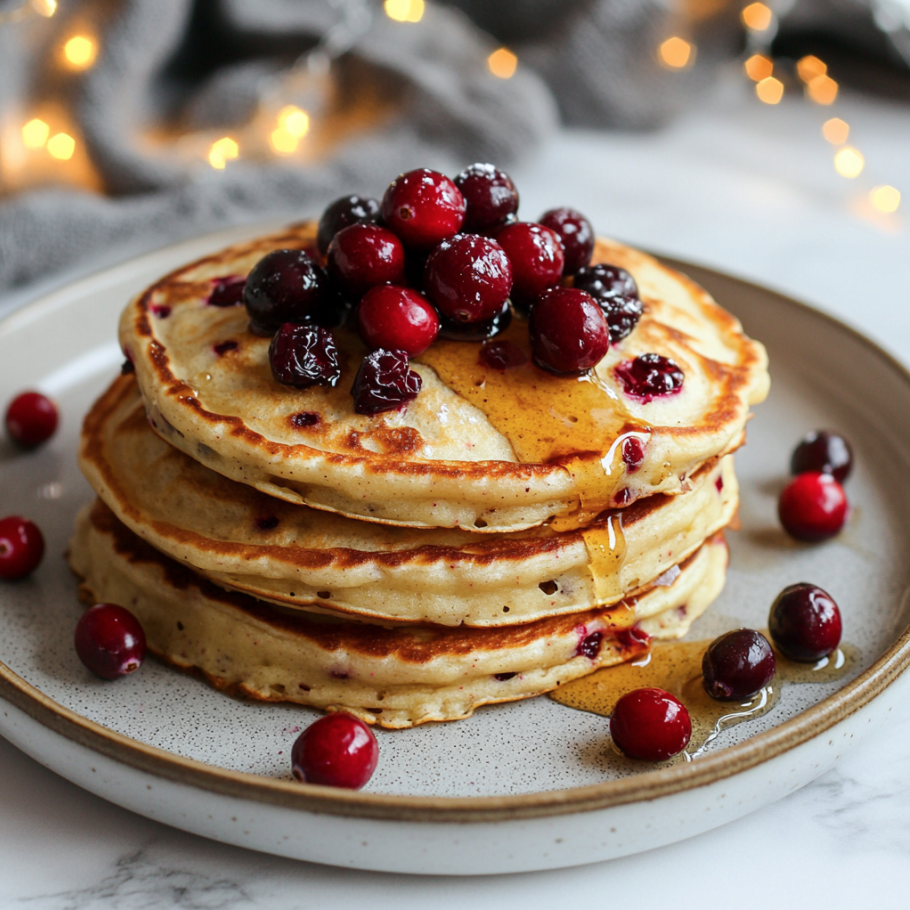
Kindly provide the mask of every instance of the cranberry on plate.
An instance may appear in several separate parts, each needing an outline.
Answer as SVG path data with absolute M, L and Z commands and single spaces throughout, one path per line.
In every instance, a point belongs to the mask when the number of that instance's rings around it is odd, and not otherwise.
M 643 312 L 643 307 L 636 282 L 626 270 L 609 264 L 595 264 L 581 269 L 574 275 L 573 286 L 589 293 L 603 309 L 610 329 L 611 343 L 615 344 L 629 335 L 637 325 Z
M 280 328 L 271 341 L 269 348 L 269 359 L 274 377 L 280 383 L 298 388 L 306 388 L 316 385 L 335 386 L 340 378 L 341 370 L 338 351 L 332 333 L 324 328 L 288 323 Z
M 334 201 L 324 211 L 319 222 L 317 236 L 317 246 L 320 253 L 325 256 L 332 239 L 339 231 L 354 224 L 375 224 L 379 219 L 379 201 L 373 198 L 356 195 L 348 195 Z
M 621 383 L 626 394 L 644 403 L 649 403 L 652 399 L 678 393 L 681 389 L 684 381 L 684 374 L 680 367 L 672 360 L 656 353 L 647 353 L 619 364 L 614 369 L 614 373 Z
M 58 409 L 52 400 L 37 392 L 29 391 L 20 394 L 11 401 L 6 411 L 5 422 L 9 436 L 19 445 L 24 448 L 34 448 L 48 440 L 55 433 L 59 419 Z
M 826 591 L 810 583 L 798 583 L 786 587 L 778 596 L 771 607 L 769 615 L 769 630 L 773 642 L 784 655 L 792 660 L 803 662 L 814 662 L 832 653 L 840 643 L 842 632 L 842 621 L 838 605 Z
M 712 698 L 722 701 L 731 701 L 749 699 L 771 682 L 776 670 L 774 654 L 768 641 L 761 633 L 750 629 L 739 629 L 720 636 L 711 643 L 704 654 L 702 667 L 705 689 Z
M 852 471 L 853 463 L 853 455 L 851 445 L 842 435 L 828 431 L 815 431 L 807 434 L 792 452 L 790 468 L 791 474 L 796 475 L 808 472 L 820 472 L 830 474 L 842 485 Z
M 384 221 L 406 245 L 417 249 L 428 250 L 443 240 L 461 231 L 465 216 L 465 200 L 461 192 L 452 180 L 438 172 L 425 168 L 411 171 L 401 175 L 392 182 L 384 194 L 381 205 L 381 214 Z
M 35 570 L 43 558 L 45 547 L 44 538 L 38 526 L 29 520 L 18 516 L 10 516 L 0 519 L 0 578 L 9 581 L 18 580 L 27 576 Z
M 245 286 L 247 280 L 246 276 L 238 275 L 229 275 L 211 280 L 212 289 L 207 300 L 207 304 L 219 308 L 226 308 L 241 305 L 243 301 Z
M 479 233 L 503 224 L 518 211 L 519 195 L 510 177 L 490 164 L 476 163 L 463 170 L 453 181 L 464 197 L 466 205 L 465 219 L 462 228 L 466 232 Z
M 580 373 L 593 367 L 605 356 L 609 347 L 609 332 L 602 310 L 588 294 L 577 289 L 558 287 L 547 290 L 540 295 L 530 314 L 529 329 L 534 361 L 544 369 L 561 374 Z
M 303 731 L 295 742 L 292 751 L 292 770 L 295 777 L 301 782 L 352 789 L 359 789 L 366 785 L 376 768 L 379 756 L 379 748 L 374 734 L 364 722 L 345 712 L 335 712 L 320 718 Z
M 801 474 L 789 483 L 781 494 L 778 505 L 778 513 L 781 523 L 788 534 L 798 540 L 806 542 L 820 542 L 835 536 L 843 528 L 848 512 L 848 501 L 842 486 L 831 474 L 816 471 Z
M 625 694 L 617 701 L 610 719 L 610 732 L 616 746 L 628 757 L 648 761 L 664 761 L 679 753 L 688 745 L 692 733 L 691 719 L 685 706 L 670 693 L 658 688 L 641 688 Z
M 82 663 L 92 672 L 102 678 L 111 680 L 120 678 L 138 670 L 146 656 L 146 639 L 142 626 L 133 614 L 121 606 L 110 603 L 101 603 L 95 605 L 84 613 L 77 624 L 75 632 L 75 648 Z
M 437 337 L 439 330 L 439 319 L 434 308 L 423 296 L 413 289 L 397 285 L 382 285 L 373 288 L 364 296 L 359 306 L 357 315 L 360 334 L 366 344 L 373 349 L 403 350 L 410 356 L 415 356 L 426 350 Z
M 405 254 L 403 245 L 397 236 L 385 227 L 369 224 L 356 224 L 339 231 L 330 243 L 328 250 L 328 271 L 333 280 L 342 291 L 353 298 L 359 298 L 371 287 L 382 284 L 403 282 L 405 271 Z
M 565 207 L 548 210 L 539 220 L 539 223 L 558 233 L 563 245 L 565 258 L 563 275 L 573 275 L 590 264 L 595 244 L 595 235 L 591 223 L 577 210 Z
M 512 265 L 513 279 L 512 302 L 527 311 L 543 291 L 560 283 L 565 263 L 565 257 L 561 238 L 551 229 L 539 224 L 524 222 L 516 222 L 505 227 L 496 234 L 496 240 L 505 251 Z
M 410 369 L 406 351 L 378 349 L 365 357 L 356 375 L 351 392 L 354 399 L 354 411 L 359 414 L 370 415 L 400 408 L 416 397 L 423 383 L 418 372 Z

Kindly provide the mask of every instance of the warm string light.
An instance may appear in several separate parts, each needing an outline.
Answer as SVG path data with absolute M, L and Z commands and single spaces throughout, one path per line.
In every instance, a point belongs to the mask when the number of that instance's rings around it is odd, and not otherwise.
M 53 17 L 57 10 L 57 0 L 28 0 L 19 6 L 7 11 L 0 12 L 0 25 L 7 23 L 19 22 L 33 15 L 37 15 L 47 18 Z
M 518 59 L 516 55 L 503 46 L 489 55 L 487 59 L 487 65 L 490 72 L 495 76 L 502 79 L 508 79 L 512 77 L 517 69 Z
M 770 7 L 763 3 L 759 2 L 753 2 L 744 8 L 741 12 L 741 19 L 746 28 L 751 31 L 760 32 L 766 31 L 773 25 L 775 18 L 774 13 Z
M 297 149 L 300 141 L 310 130 L 310 119 L 308 114 L 300 108 L 293 105 L 288 105 L 279 111 L 277 119 L 277 128 L 269 135 L 269 142 L 274 152 L 280 155 L 292 155 Z
M 768 57 L 762 54 L 753 54 L 744 63 L 744 69 L 748 77 L 755 82 L 759 82 L 773 75 L 773 61 Z
M 76 35 L 67 40 L 63 47 L 63 56 L 65 64 L 68 68 L 78 71 L 89 69 L 95 62 L 98 50 L 97 43 L 94 39 L 86 35 Z
M 773 105 L 777 104 L 782 100 L 784 92 L 784 84 L 778 79 L 772 76 L 768 76 L 757 83 L 755 87 L 756 94 L 760 101 L 766 104 Z
M 854 179 L 860 175 L 864 169 L 865 165 L 865 159 L 861 152 L 852 146 L 843 146 L 834 154 L 834 164 L 836 172 L 847 179 Z
M 678 36 L 672 36 L 661 43 L 658 49 L 658 61 L 667 68 L 677 70 L 686 69 L 694 64 L 696 56 L 696 45 Z
M 848 124 L 840 118 L 835 117 L 826 121 L 822 127 L 822 135 L 828 142 L 834 145 L 841 145 L 845 144 L 849 136 L 850 128 Z
M 208 156 L 208 161 L 212 168 L 219 170 L 225 169 L 227 161 L 235 159 L 239 157 L 239 146 L 235 139 L 228 137 L 223 137 L 212 144 Z
M 384 0 L 384 10 L 387 16 L 391 19 L 398 22 L 416 23 L 422 20 L 425 10 L 425 4 L 424 0 Z
M 889 214 L 894 212 L 898 209 L 901 199 L 901 194 L 897 189 L 889 185 L 883 185 L 874 188 L 869 195 L 870 202 L 875 208 L 883 213 Z

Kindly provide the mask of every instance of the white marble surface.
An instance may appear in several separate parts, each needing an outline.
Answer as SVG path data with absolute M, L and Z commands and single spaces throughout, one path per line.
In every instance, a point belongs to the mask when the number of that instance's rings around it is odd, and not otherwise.
M 272 858 L 209 842 L 142 819 L 79 790 L 0 741 L 0 906 L 69 910 L 146 908 L 339 907 L 523 907 L 638 905 L 680 908 L 730 904 L 745 910 L 768 906 L 907 907 L 906 881 L 910 859 L 910 703 L 907 709 L 853 751 L 835 770 L 787 799 L 729 826 L 673 846 L 613 862 L 563 871 L 479 879 L 424 879 L 337 870 Z M 512 174 L 522 191 L 526 218 L 557 204 L 573 204 L 588 213 L 598 231 L 769 284 L 822 307 L 860 328 L 910 365 L 910 108 L 846 96 L 833 112 L 794 100 L 773 109 L 749 102 L 744 92 L 728 85 L 714 100 L 664 132 L 650 135 L 566 133 Z M 854 182 L 835 175 L 831 147 L 820 138 L 820 124 L 835 113 L 852 124 L 851 141 L 866 154 L 867 172 Z M 906 194 L 902 211 L 888 217 L 875 213 L 865 200 L 870 187 L 890 182 Z

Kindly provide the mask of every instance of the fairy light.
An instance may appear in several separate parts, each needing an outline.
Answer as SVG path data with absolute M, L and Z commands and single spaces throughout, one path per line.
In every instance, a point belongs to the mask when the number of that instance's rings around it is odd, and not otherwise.
M 884 213 L 889 214 L 894 212 L 898 209 L 901 199 L 901 194 L 895 187 L 888 185 L 883 185 L 874 188 L 869 195 L 869 199 L 872 205 L 878 210 Z
M 424 15 L 425 9 L 425 4 L 424 0 L 385 0 L 384 5 L 384 10 L 387 16 L 394 21 L 400 22 L 415 23 L 420 22 Z
M 754 54 L 745 61 L 744 66 L 745 71 L 748 77 L 754 81 L 759 82 L 771 76 L 773 72 L 773 60 L 762 54 Z
M 57 10 L 57 0 L 26 0 L 18 6 L 0 12 L 0 24 L 20 22 L 35 14 L 48 18 L 53 17 Z
M 678 36 L 672 36 L 661 43 L 658 49 L 659 60 L 665 66 L 671 69 L 683 69 L 692 65 L 695 61 L 696 51 L 695 45 Z
M 833 104 L 836 99 L 839 87 L 837 82 L 826 74 L 821 74 L 811 79 L 807 84 L 805 88 L 806 96 L 816 103 L 827 106 Z
M 25 146 L 30 149 L 36 149 L 44 147 L 47 142 L 50 132 L 50 126 L 38 117 L 27 122 L 22 128 L 22 139 Z
M 817 77 L 827 74 L 827 65 L 817 57 L 813 55 L 808 55 L 801 58 L 797 63 L 797 72 L 800 78 L 807 84 Z
M 57 0 L 30 0 L 30 5 L 38 15 L 47 18 L 53 17 L 57 10 L 58 5 Z
M 741 18 L 744 25 L 751 31 L 766 31 L 771 25 L 774 19 L 774 14 L 770 7 L 763 3 L 759 2 L 754 2 L 745 7 L 741 12 Z
M 851 146 L 845 146 L 837 151 L 834 157 L 834 164 L 836 172 L 845 178 L 853 179 L 859 176 L 863 171 L 865 164 L 864 156 L 855 148 Z
M 849 136 L 850 128 L 848 124 L 840 118 L 835 117 L 826 121 L 822 127 L 822 135 L 828 142 L 834 145 L 841 145 L 845 144 Z
M 76 35 L 69 39 L 63 46 L 63 53 L 64 59 L 69 68 L 79 71 L 89 69 L 94 63 L 97 56 L 97 43 L 91 37 L 84 35 Z
M 771 75 L 758 82 L 755 87 L 756 94 L 760 101 L 766 104 L 775 105 L 781 101 L 784 93 L 784 83 Z
M 65 161 L 71 159 L 76 149 L 76 143 L 74 138 L 66 133 L 62 132 L 54 135 L 47 142 L 47 152 L 54 158 L 58 160 Z
M 512 77 L 517 69 L 518 59 L 516 55 L 503 46 L 489 55 L 487 59 L 487 65 L 490 72 L 495 76 L 502 79 L 508 79 Z
M 229 137 L 223 137 L 212 144 L 208 157 L 209 164 L 214 168 L 220 170 L 224 169 L 228 160 L 236 159 L 239 155 L 239 145 L 235 140 Z

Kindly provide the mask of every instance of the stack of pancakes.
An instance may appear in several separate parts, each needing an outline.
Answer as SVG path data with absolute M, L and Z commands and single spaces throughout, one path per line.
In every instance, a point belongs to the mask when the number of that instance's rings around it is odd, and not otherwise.
M 478 705 L 530 697 L 590 672 L 643 654 L 651 639 L 682 636 L 722 589 L 728 557 L 721 532 L 736 517 L 737 489 L 731 454 L 742 443 L 750 404 L 763 400 L 769 387 L 764 350 L 698 286 L 652 258 L 619 244 L 599 240 L 593 260 L 621 266 L 635 276 L 645 308 L 640 324 L 586 377 L 553 376 L 529 363 L 502 372 L 479 362 L 480 342 L 438 340 L 411 364 L 422 376 L 422 391 L 405 409 L 371 416 L 355 415 L 349 388 L 366 349 L 353 331 L 335 331 L 344 371 L 338 386 L 298 390 L 275 382 L 268 363 L 269 340 L 250 333 L 244 306 L 212 306 L 212 290 L 246 274 L 267 251 L 311 246 L 315 226 L 304 225 L 202 259 L 163 278 L 128 305 L 121 320 L 120 340 L 132 366 L 96 402 L 84 424 L 79 463 L 99 497 L 79 518 L 70 558 L 88 600 L 121 603 L 142 621 L 151 650 L 175 666 L 200 673 L 216 686 L 260 698 L 342 710 L 389 728 L 468 717 Z M 651 351 L 674 359 L 686 376 L 680 393 L 647 401 L 628 396 L 612 371 L 618 363 Z M 527 324 L 518 319 L 500 337 L 529 352 Z

